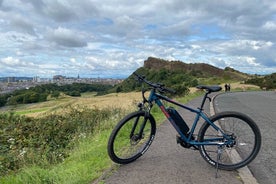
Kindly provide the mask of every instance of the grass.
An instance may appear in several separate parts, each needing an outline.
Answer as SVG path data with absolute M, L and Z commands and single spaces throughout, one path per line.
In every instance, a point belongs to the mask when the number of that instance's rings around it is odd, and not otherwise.
M 34 166 L 24 168 L 18 173 L 14 175 L 7 176 L 0 179 L 0 183 L 4 184 L 27 183 L 49 183 L 70 184 L 91 183 L 91 181 L 101 176 L 104 171 L 112 165 L 112 164 L 107 155 L 106 148 L 106 137 L 108 137 L 111 131 L 102 131 L 101 133 L 93 136 L 82 139 L 78 144 L 72 151 L 71 155 L 60 164 L 45 168 Z
M 16 111 L 15 115 L 16 114 L 21 115 L 26 115 L 36 113 L 44 112 L 50 109 L 47 107 L 44 108 L 32 109 L 20 111 Z
M 107 144 L 108 138 L 114 126 L 122 117 L 113 117 L 107 121 L 102 122 L 97 128 L 97 131 L 92 135 L 82 135 L 82 138 L 75 142 L 69 157 L 65 158 L 63 162 L 55 165 L 45 166 L 30 165 L 21 169 L 16 173 L 0 178 L 0 184 L 10 184 L 33 183 L 37 184 L 41 183 L 76 184 L 90 183 L 96 180 L 100 177 L 109 169 L 114 165 L 109 158 L 107 154 Z M 96 97 L 92 93 L 83 95 L 82 97 L 76 98 L 70 98 L 60 99 L 39 104 L 34 104 L 24 107 L 28 107 L 31 109 L 21 110 L 25 108 L 21 106 L 15 113 L 31 116 L 41 113 L 57 113 L 62 112 L 64 106 L 68 104 L 90 108 L 116 107 L 120 107 L 129 112 L 135 110 L 135 105 L 141 98 L 141 94 L 134 92 L 132 93 L 126 93 L 112 94 Z M 175 99 L 178 101 L 185 103 L 203 94 L 191 88 L 192 93 L 190 95 Z M 158 124 L 162 123 L 165 117 L 155 105 L 152 111 L 152 113 Z
M 23 104 L 10 106 L 0 109 L 0 112 L 14 112 L 15 114 L 24 115 L 30 117 L 39 117 L 57 113 L 64 113 L 63 110 L 68 106 L 78 106 L 87 108 L 92 109 L 101 109 L 109 107 L 112 108 L 134 109 L 136 104 L 141 98 L 141 92 L 119 93 L 114 93 L 102 96 L 96 96 L 95 97 L 96 93 L 91 92 L 89 93 L 85 93 L 80 97 L 73 97 L 63 96 L 62 98 L 54 99 L 44 102 L 40 103 L 28 104 Z

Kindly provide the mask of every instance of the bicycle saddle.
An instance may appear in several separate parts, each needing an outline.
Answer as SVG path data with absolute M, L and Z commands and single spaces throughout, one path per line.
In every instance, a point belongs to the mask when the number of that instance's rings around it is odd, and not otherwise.
M 222 88 L 221 87 L 216 85 L 217 86 L 212 86 L 202 85 L 198 85 L 200 86 L 195 87 L 199 89 L 204 89 L 208 91 L 209 92 L 216 92 L 221 90 Z

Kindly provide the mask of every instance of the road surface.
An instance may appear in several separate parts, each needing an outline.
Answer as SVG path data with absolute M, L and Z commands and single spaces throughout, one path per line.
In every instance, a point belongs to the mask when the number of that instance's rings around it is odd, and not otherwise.
M 256 122 L 259 127 L 261 131 L 262 137 L 262 145 L 261 150 L 255 160 L 248 166 L 252 173 L 260 184 L 276 184 L 276 91 L 271 91 L 267 92 L 263 91 L 264 92 L 249 92 L 227 93 L 221 94 L 216 97 L 214 101 L 214 106 L 217 111 L 221 111 L 232 110 L 242 112 L 248 115 Z

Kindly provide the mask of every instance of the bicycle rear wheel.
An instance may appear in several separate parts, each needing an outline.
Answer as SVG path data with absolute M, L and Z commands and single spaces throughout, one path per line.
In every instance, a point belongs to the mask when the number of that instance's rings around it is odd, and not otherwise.
M 114 129 L 111 134 L 108 143 L 108 153 L 110 158 L 115 162 L 121 164 L 126 164 L 134 161 L 144 154 L 147 150 L 153 141 L 156 130 L 156 124 L 154 119 L 152 115 L 145 115 L 148 114 L 144 111 L 138 111 L 130 114 L 120 121 Z
M 218 166 L 218 168 L 226 170 L 232 170 L 240 168 L 250 163 L 257 155 L 260 149 L 261 145 L 261 134 L 259 129 L 255 122 L 252 119 L 245 115 L 237 112 L 227 112 L 219 113 L 211 117 L 210 120 L 220 127 L 222 131 L 233 139 L 235 141 L 231 144 L 223 145 L 211 145 L 205 145 L 199 146 L 199 150 L 201 154 L 205 161 L 214 166 Z M 205 122 L 199 131 L 198 141 L 202 142 L 208 139 L 222 138 L 222 135 L 212 127 L 209 123 Z M 221 143 L 226 141 L 224 139 Z

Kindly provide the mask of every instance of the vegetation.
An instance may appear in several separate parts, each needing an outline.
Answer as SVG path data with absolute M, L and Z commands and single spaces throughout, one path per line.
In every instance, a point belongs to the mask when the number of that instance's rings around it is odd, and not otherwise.
M 276 89 L 276 73 L 272 73 L 274 74 L 263 76 L 264 77 L 257 76 L 251 79 L 249 79 L 245 82 L 248 84 L 253 84 L 258 86 L 262 89 L 264 88 L 268 90 L 272 89 Z
M 111 85 L 95 84 L 73 83 L 74 84 L 69 84 L 60 86 L 56 84 L 46 84 L 33 87 L 29 89 L 27 89 L 17 90 L 10 94 L 2 95 L 0 95 L 0 107 L 5 105 L 9 105 L 24 104 L 42 102 L 46 101 L 49 96 L 53 98 L 58 98 L 61 92 L 67 94 L 65 95 L 74 96 L 81 96 L 81 93 L 88 92 L 96 92 L 101 95 L 107 93 L 105 92 L 113 87 Z
M 0 174 L 1 176 L 13 173 L 24 167 L 35 165 L 38 167 L 45 167 L 62 162 L 70 155 L 70 151 L 78 141 L 84 137 L 90 137 L 101 128 L 101 130 L 108 129 L 112 126 L 106 123 L 111 119 L 121 117 L 122 111 L 121 109 L 102 109 L 104 110 L 81 108 L 70 108 L 68 113 L 64 114 L 57 114 L 39 118 L 33 118 L 16 115 L 12 113 L 8 114 L 9 113 L 0 114 Z
M 128 106 L 124 109 L 120 108 L 112 108 L 108 107 L 101 109 L 95 108 L 91 109 L 81 105 L 77 106 L 70 106 L 66 109 L 62 107 L 64 113 L 52 114 L 37 118 L 33 118 L 24 116 L 20 116 L 13 113 L 4 113 L 0 114 L 0 173 L 0 183 L 82 183 L 90 183 L 101 175 L 104 170 L 111 167 L 112 163 L 107 155 L 106 150 L 107 139 L 112 129 L 115 125 L 127 112 Z M 162 122 L 164 118 L 156 106 L 152 111 L 158 122 Z M 187 103 L 187 99 L 196 97 L 194 92 L 193 94 L 179 100 Z M 106 95 L 111 101 L 122 97 Z M 134 94 L 128 93 L 123 96 L 126 99 Z
M 183 72 L 179 70 L 172 71 L 165 69 L 157 70 L 153 70 L 142 67 L 143 68 L 139 68 L 136 72 L 141 75 L 145 75 L 146 79 L 152 82 L 156 82 L 164 84 L 166 87 L 171 88 L 176 90 L 178 96 L 179 95 L 183 95 L 188 94 L 189 90 L 189 87 L 193 87 L 197 85 L 198 85 L 198 80 L 194 77 L 187 73 Z M 125 80 L 120 84 L 119 84 L 112 90 L 115 92 L 127 92 L 140 89 L 142 84 L 139 83 L 134 75 L 131 75 L 130 77 Z
M 170 71 L 174 71 L 179 70 L 185 73 L 188 73 L 193 76 L 199 78 L 206 78 L 215 77 L 222 78 L 227 80 L 242 81 L 249 77 L 250 77 L 250 75 L 243 73 L 233 69 L 234 68 L 226 67 L 225 69 L 221 69 L 205 63 L 189 63 L 189 64 L 179 61 L 167 61 L 162 59 L 150 57 L 144 62 L 144 67 L 148 69 L 155 70 L 157 70 L 166 69 Z
M 243 81 L 251 76 L 250 75 L 234 70 L 233 68 L 227 67 L 223 70 L 207 64 L 201 63 L 192 64 L 188 64 L 178 61 L 168 61 L 161 59 L 150 57 L 144 62 L 144 66 L 134 71 L 145 76 L 148 81 L 163 83 L 167 87 L 175 89 L 179 93 L 176 95 L 184 95 L 189 93 L 188 87 L 194 87 L 199 84 L 206 84 L 208 85 L 228 83 Z M 132 75 L 119 84 L 109 91 L 112 92 L 127 92 L 137 90 L 142 85 L 137 82 L 135 77 Z

